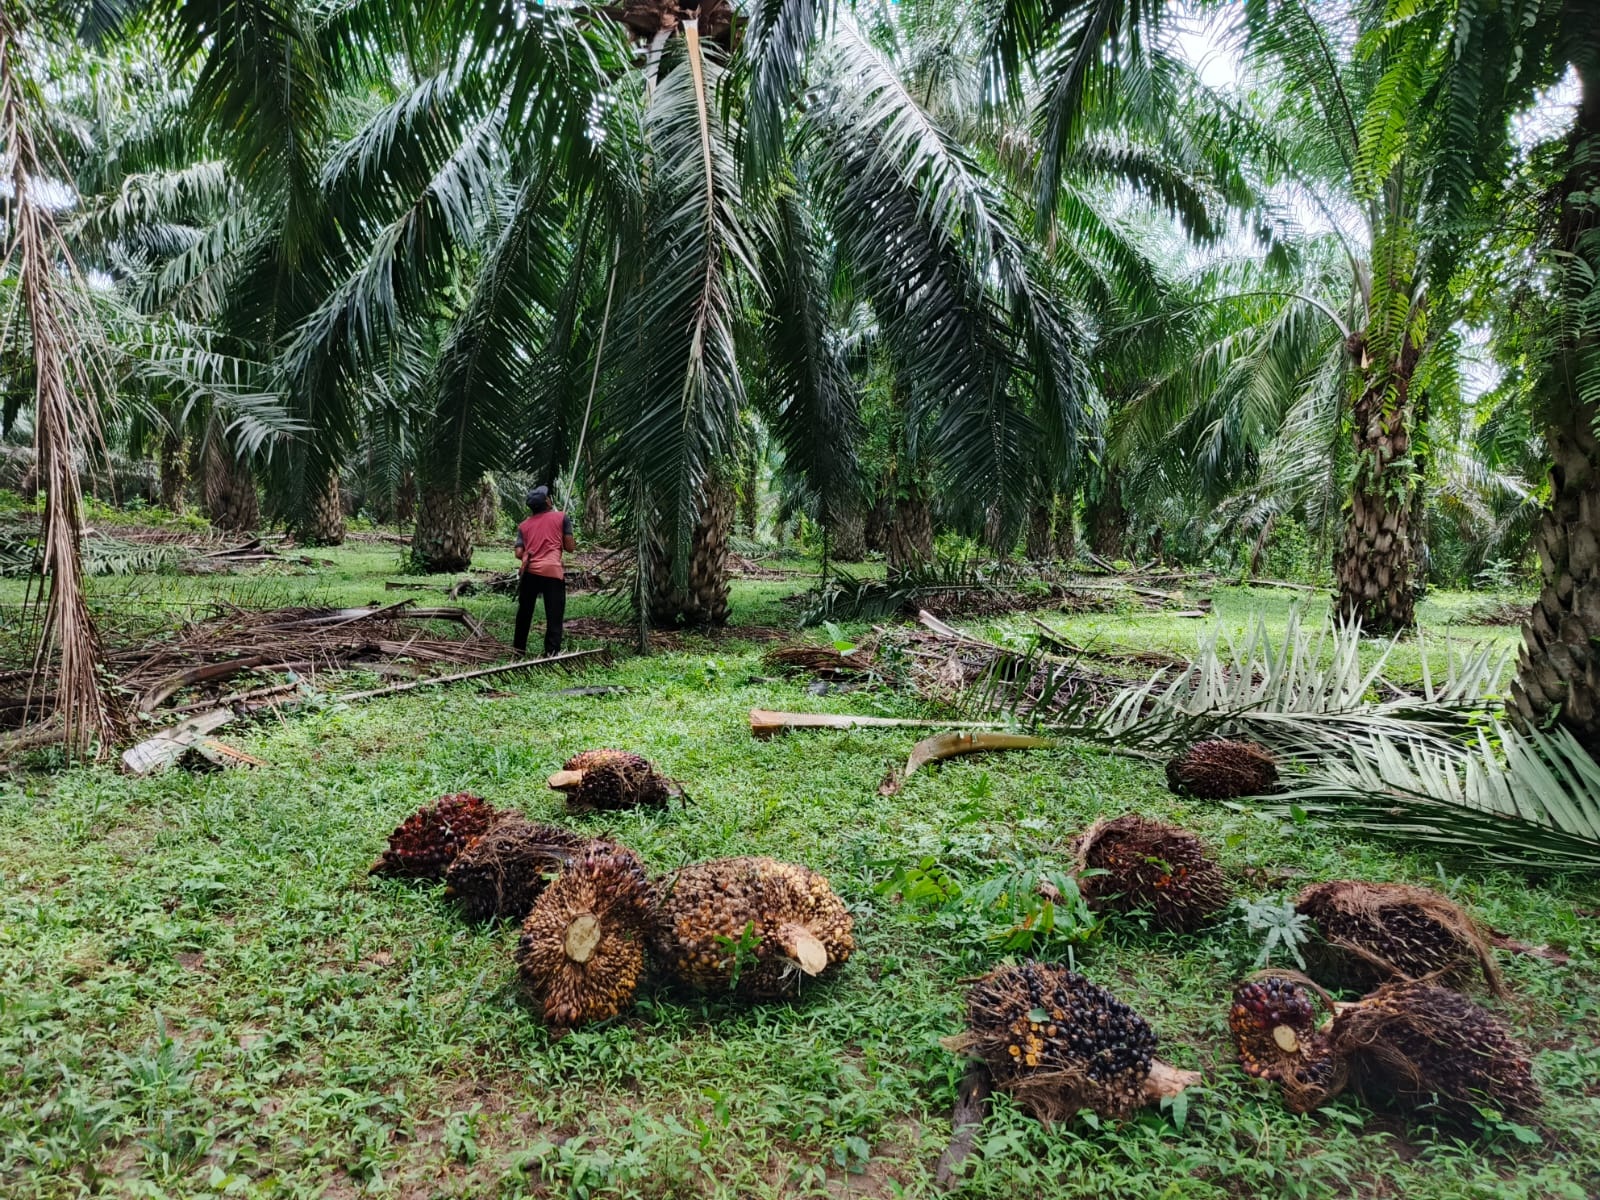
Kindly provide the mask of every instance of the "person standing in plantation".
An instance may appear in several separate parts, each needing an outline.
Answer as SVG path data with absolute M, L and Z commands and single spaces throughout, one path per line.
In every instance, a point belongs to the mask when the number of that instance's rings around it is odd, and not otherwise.
M 571 517 L 551 506 L 548 487 L 538 486 L 527 495 L 527 502 L 532 514 L 518 526 L 513 552 L 519 561 L 518 602 L 513 648 L 520 653 L 526 653 L 528 636 L 536 604 L 543 596 L 546 615 L 544 650 L 546 657 L 558 653 L 561 647 L 565 601 L 563 553 L 576 550 Z

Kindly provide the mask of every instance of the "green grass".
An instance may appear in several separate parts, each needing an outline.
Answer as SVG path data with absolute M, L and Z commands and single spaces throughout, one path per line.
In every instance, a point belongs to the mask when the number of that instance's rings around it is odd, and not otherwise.
M 1181 820 L 1207 834 L 1255 896 L 1291 892 L 1308 879 L 1353 875 L 1439 886 L 1515 938 L 1567 948 L 1571 965 L 1503 956 L 1513 996 L 1499 1010 L 1533 1044 L 1548 1103 L 1536 1127 L 1490 1121 L 1466 1135 L 1395 1120 L 1346 1097 L 1316 1115 L 1294 1116 L 1231 1062 L 1224 1020 L 1229 986 L 1254 960 L 1256 944 L 1233 923 L 1192 938 L 1149 935 L 1135 923 L 1111 924 L 1072 950 L 1081 969 L 1134 1004 L 1159 1030 L 1164 1058 L 1208 1075 L 1183 1114 L 1151 1111 L 1121 1126 L 1044 1128 L 998 1101 L 960 1194 L 975 1197 L 1588 1197 L 1600 1190 L 1600 1015 L 1595 998 L 1600 935 L 1575 909 L 1596 904 L 1593 888 L 1506 875 L 1453 875 L 1429 859 L 1168 794 L 1156 766 L 1087 749 L 957 760 L 922 772 L 887 799 L 875 787 L 915 740 L 911 731 L 826 732 L 752 741 L 745 716 L 752 705 L 915 715 L 914 700 L 865 692 L 822 698 L 762 677 L 758 646 L 730 637 L 567 677 L 532 675 L 304 714 L 235 733 L 230 740 L 271 764 L 260 771 L 129 780 L 104 767 L 8 778 L 0 795 L 0 1193 L 12 1198 L 79 1196 L 768 1196 L 929 1194 L 961 1067 L 937 1042 L 960 1027 L 963 980 L 997 960 L 994 917 L 955 906 L 909 909 L 882 892 L 895 868 L 931 861 L 971 884 L 1020 864 L 1059 862 L 1070 834 L 1099 814 L 1136 810 Z M 514 929 L 465 927 L 437 892 L 365 875 L 390 828 L 414 807 L 445 791 L 472 790 L 540 818 L 561 818 L 543 778 L 573 751 L 598 744 L 638 749 L 686 784 L 695 802 L 685 811 L 586 820 L 638 850 L 657 871 L 717 854 L 768 853 L 823 869 L 856 912 L 859 950 L 840 975 L 792 1004 L 751 1008 L 650 989 L 622 1020 L 556 1038 L 514 988 Z M 161 611 L 232 588 L 280 603 L 392 601 L 393 548 L 350 547 L 325 572 L 258 583 L 145 577 L 120 584 Z M 1188 650 L 1200 624 L 1159 614 L 1057 616 L 1052 623 L 1118 645 Z M 1223 590 L 1215 598 L 1221 620 L 1286 619 L 1284 593 Z M 751 625 L 783 622 L 788 584 L 739 585 L 736 618 Z M 488 596 L 468 603 L 504 636 L 511 602 Z M 626 685 L 619 696 L 559 697 L 573 683 Z M 1478 598 L 1438 597 L 1423 612 L 1434 623 Z M 1472 638 L 1511 639 L 1515 631 L 1471 627 Z

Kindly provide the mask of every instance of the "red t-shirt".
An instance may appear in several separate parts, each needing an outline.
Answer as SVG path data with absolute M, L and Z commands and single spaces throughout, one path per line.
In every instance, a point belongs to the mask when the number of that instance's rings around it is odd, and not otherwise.
M 571 536 L 572 528 L 570 517 L 558 510 L 548 509 L 543 512 L 532 514 L 519 525 L 516 540 L 516 551 L 522 563 L 522 570 L 528 573 L 551 578 L 564 578 L 562 552 L 564 536 Z

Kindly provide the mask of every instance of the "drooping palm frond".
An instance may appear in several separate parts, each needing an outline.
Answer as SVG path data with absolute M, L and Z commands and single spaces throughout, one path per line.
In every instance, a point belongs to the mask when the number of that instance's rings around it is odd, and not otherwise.
M 1600 873 L 1600 766 L 1566 728 L 1521 732 L 1495 722 L 1470 745 L 1441 744 L 1384 730 L 1351 731 L 1351 741 L 1339 755 L 1314 757 L 1308 768 L 1289 777 L 1287 790 L 1274 805 L 1281 814 L 1393 840 L 1485 866 L 1508 866 L 1531 871 Z
M 736 355 L 740 278 L 761 286 L 751 222 L 763 220 L 763 213 L 741 203 L 740 179 L 719 114 L 720 89 L 728 78 L 707 47 L 703 75 L 708 102 L 701 106 L 694 73 L 684 61 L 671 62 L 650 98 L 644 125 L 650 174 L 647 186 L 645 243 L 617 317 L 615 385 L 608 402 L 611 426 L 619 431 L 607 454 L 609 469 L 643 482 L 642 509 L 633 516 L 660 539 L 676 574 L 686 570 L 690 539 L 715 470 L 732 446 L 745 390 Z

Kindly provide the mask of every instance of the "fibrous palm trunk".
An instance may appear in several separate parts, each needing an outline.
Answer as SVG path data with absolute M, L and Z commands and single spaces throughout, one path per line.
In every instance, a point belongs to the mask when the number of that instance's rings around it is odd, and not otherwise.
M 650 557 L 648 613 L 651 624 L 661 628 L 679 625 L 704 626 L 726 625 L 729 615 L 728 541 L 734 513 L 734 497 L 732 487 L 719 476 L 707 481 L 699 503 L 700 513 L 692 529 L 685 583 L 682 587 L 677 584 L 670 547 L 657 546 Z
M 184 510 L 185 492 L 188 480 L 187 445 L 180 429 L 169 427 L 163 435 L 159 460 L 159 477 L 160 499 L 162 507 L 175 514 L 181 514 Z
M 1086 505 L 1086 535 L 1091 551 L 1109 561 L 1124 557 L 1128 520 L 1128 514 L 1122 500 L 1121 482 L 1118 475 L 1108 472 L 1103 481 L 1099 495 Z
M 1596 436 L 1600 400 L 1591 381 L 1586 395 L 1582 383 L 1600 374 L 1600 338 L 1593 316 L 1585 326 L 1571 311 L 1558 311 L 1551 333 L 1555 348 L 1540 385 L 1549 418 L 1545 437 L 1551 459 L 1551 495 L 1535 537 L 1544 583 L 1523 630 L 1523 646 L 1512 691 L 1516 714 L 1532 725 L 1556 717 L 1595 755 L 1600 758 L 1600 540 L 1600 440 Z M 1593 304 L 1600 270 L 1600 68 L 1580 69 L 1582 99 L 1567 149 L 1567 170 L 1560 187 L 1563 201 L 1557 233 L 1561 308 Z
M 480 498 L 476 492 L 463 497 L 453 488 L 427 484 L 421 488 L 410 554 L 413 569 L 426 573 L 461 572 L 471 566 L 474 537 L 481 520 Z
M 1053 556 L 1054 550 L 1051 526 L 1051 509 L 1049 505 L 1041 502 L 1037 502 L 1029 507 L 1026 541 L 1026 553 L 1029 560 L 1036 562 L 1046 562 Z
M 926 497 L 920 486 L 913 485 L 894 500 L 893 514 L 886 531 L 886 547 L 889 576 L 901 576 L 932 563 L 934 542 L 931 511 Z
M 309 497 L 295 531 L 296 540 L 307 546 L 330 546 L 342 544 L 345 537 L 345 521 L 338 473 L 335 469 L 327 475 L 317 495 Z
M 838 562 L 858 562 L 865 558 L 867 549 L 865 541 L 865 517 L 861 509 L 853 504 L 830 505 L 828 514 L 831 555 Z
M 892 518 L 892 503 L 887 499 L 881 497 L 866 511 L 863 528 L 863 541 L 867 550 L 873 552 L 886 553 L 888 546 L 888 528 Z
M 1076 556 L 1076 540 L 1075 517 L 1070 495 L 1057 500 L 1054 525 L 1054 536 L 1056 557 L 1066 564 L 1070 564 Z
M 202 459 L 202 501 L 213 528 L 234 532 L 253 530 L 260 524 L 260 508 L 254 477 L 248 465 L 237 462 L 223 444 L 220 430 L 214 428 L 207 437 Z
M 1358 621 L 1370 633 L 1392 633 L 1414 625 L 1415 597 L 1412 582 L 1411 510 L 1412 488 L 1410 385 L 1419 350 L 1407 336 L 1398 362 L 1391 371 L 1372 370 L 1367 375 L 1354 409 L 1356 468 L 1343 538 L 1333 560 L 1337 588 L 1336 611 L 1343 620 Z
M 605 536 L 609 527 L 609 495 L 607 485 L 603 480 L 590 475 L 584 485 L 580 535 L 592 540 L 598 540 Z

